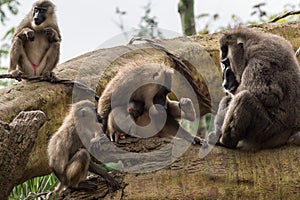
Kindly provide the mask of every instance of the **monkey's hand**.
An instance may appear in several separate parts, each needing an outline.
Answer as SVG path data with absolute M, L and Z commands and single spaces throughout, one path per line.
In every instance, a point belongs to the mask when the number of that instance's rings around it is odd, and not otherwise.
M 44 29 L 44 33 L 45 33 L 47 38 L 49 42 L 56 42 L 60 41 L 60 39 L 57 32 L 51 27 L 47 27 L 45 28 Z
M 181 110 L 183 113 L 183 118 L 188 120 L 193 121 L 196 119 L 196 115 L 194 107 L 192 102 L 191 99 L 187 98 L 181 98 L 179 102 L 179 106 Z
M 22 41 L 27 41 L 25 40 L 34 41 L 35 37 L 35 33 L 34 30 L 33 30 L 29 28 L 25 28 L 19 33 L 18 37 L 21 38 Z

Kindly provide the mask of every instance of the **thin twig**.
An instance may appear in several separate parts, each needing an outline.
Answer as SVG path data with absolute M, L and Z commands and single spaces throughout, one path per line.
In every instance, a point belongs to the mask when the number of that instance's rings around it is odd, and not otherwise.
M 291 11 L 284 14 L 280 15 L 276 17 L 270 21 L 268 22 L 270 23 L 274 23 L 278 21 L 279 21 L 279 20 L 292 15 L 300 14 L 300 10 L 298 11 Z

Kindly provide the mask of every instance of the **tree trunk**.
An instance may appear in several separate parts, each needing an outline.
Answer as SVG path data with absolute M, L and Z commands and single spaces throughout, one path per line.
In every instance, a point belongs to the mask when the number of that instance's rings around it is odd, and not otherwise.
M 178 7 L 178 11 L 180 15 L 181 19 L 182 29 L 183 33 L 188 36 L 197 34 L 196 33 L 195 23 L 194 10 L 194 0 L 179 0 Z
M 227 199 L 244 197 L 249 199 L 267 197 L 273 199 L 279 199 L 287 197 L 293 199 L 299 198 L 299 186 L 300 176 L 298 168 L 300 164 L 297 147 L 285 147 L 272 150 L 267 150 L 256 153 L 247 153 L 216 147 L 205 159 L 199 159 L 199 147 L 193 145 L 185 152 L 184 156 L 173 156 L 173 150 L 168 164 L 176 160 L 172 165 L 156 172 L 144 173 L 137 175 L 129 173 L 116 175 L 118 180 L 123 181 L 123 189 L 112 195 L 116 198 L 120 197 L 133 199 L 142 197 L 149 198 L 197 198 L 212 199 L 216 197 Z M 37 176 L 50 174 L 46 153 L 47 144 L 50 137 L 60 126 L 67 111 L 66 107 L 75 99 L 86 97 L 86 93 L 82 95 L 80 90 L 61 84 L 52 84 L 47 82 L 23 81 L 0 90 L 0 124 L 0 175 L 1 193 L 0 199 L 6 199 L 13 186 Z M 138 44 L 99 50 L 83 55 L 58 66 L 55 72 L 59 77 L 75 79 L 95 89 L 100 95 L 108 82 L 120 68 L 130 65 L 138 66 L 150 63 L 164 64 L 173 67 L 177 71 L 181 71 L 164 52 L 154 49 L 150 44 Z M 197 84 L 198 91 L 211 100 L 213 110 L 223 96 L 219 67 L 219 54 L 218 39 L 222 33 L 198 36 L 157 41 L 182 59 L 190 69 L 190 74 L 184 74 L 190 83 Z M 252 28 L 257 28 L 283 36 L 291 42 L 296 50 L 300 45 L 300 26 L 299 22 L 280 24 L 266 24 Z M 198 102 L 198 116 L 211 112 L 198 96 L 192 102 Z M 104 183 L 99 183 L 99 192 L 97 198 L 104 197 L 111 197 Z M 144 147 L 150 151 L 157 148 L 157 144 L 165 144 L 158 141 L 143 142 Z M 175 80 L 173 86 L 180 95 L 185 95 L 185 89 L 179 80 Z M 46 116 L 46 120 L 40 112 L 27 113 L 19 120 L 19 112 L 41 110 Z M 147 167 L 157 166 L 158 161 L 154 159 Z M 144 166 L 138 161 L 130 170 Z M 159 152 L 157 158 L 161 159 L 165 156 L 164 152 Z M 83 193 L 84 197 L 94 197 L 89 193 Z M 124 144 L 123 149 L 130 145 Z M 69 198 L 76 193 L 70 193 Z M 11 128 L 15 126 L 24 128 Z M 93 99 L 93 95 L 87 97 Z

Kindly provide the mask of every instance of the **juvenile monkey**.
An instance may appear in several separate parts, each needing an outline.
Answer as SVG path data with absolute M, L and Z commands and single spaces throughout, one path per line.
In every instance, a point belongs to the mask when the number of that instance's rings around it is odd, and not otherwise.
M 55 12 L 55 7 L 53 3 L 47 0 L 38 0 L 33 6 L 31 10 L 18 26 L 12 39 L 12 43 L 10 51 L 10 65 L 8 71 L 17 78 L 22 74 L 30 77 L 39 76 L 53 77 L 54 75 L 52 71 L 56 66 L 59 60 L 61 36 L 57 23 Z
M 218 112 L 217 116 L 221 119 L 221 133 L 220 143 L 229 148 L 240 148 L 255 151 L 261 149 L 277 147 L 287 143 L 299 144 L 300 117 L 300 69 L 292 48 L 291 44 L 284 39 L 278 36 L 254 31 L 250 29 L 240 28 L 227 33 L 220 39 L 221 55 L 221 62 L 224 67 L 230 69 L 235 78 L 230 80 L 238 83 L 237 92 L 232 92 L 231 99 L 226 100 L 224 97 L 220 104 L 222 112 Z
M 91 157 L 86 148 L 90 148 L 93 144 L 97 143 L 100 131 L 100 125 L 98 122 L 94 104 L 88 100 L 83 100 L 72 105 L 72 107 L 69 113 L 65 118 L 62 125 L 49 141 L 48 150 L 49 166 L 60 182 L 58 186 L 56 187 L 55 192 L 60 192 L 67 187 L 75 189 L 95 189 L 95 185 L 87 184 L 87 182 L 81 182 L 86 178 L 88 171 L 92 172 L 99 175 L 104 178 L 111 187 L 115 190 L 119 188 L 118 182 L 113 179 L 107 172 L 91 161 Z
M 126 128 L 125 131 L 120 128 L 119 127 L 114 120 L 113 113 L 113 112 L 117 115 L 121 116 L 122 120 L 123 118 L 124 120 L 122 124 L 122 127 L 127 126 L 129 121 L 131 120 L 135 121 L 139 116 L 141 116 L 144 111 L 144 103 L 142 102 L 137 101 L 133 101 L 128 104 L 127 109 L 124 107 L 121 106 L 114 108 L 112 113 L 111 111 L 108 117 L 108 129 L 111 142 L 112 141 L 118 142 L 118 139 L 121 138 L 121 139 L 125 138 L 126 133 L 125 132 L 131 128 Z
M 193 105 L 190 99 L 184 98 L 180 99 L 180 101 L 170 101 L 167 97 L 167 95 L 170 91 L 172 79 L 173 71 L 171 68 L 165 66 L 152 64 L 139 67 L 131 66 L 121 69 L 118 73 L 108 84 L 104 91 L 103 91 L 98 104 L 98 112 L 103 118 L 103 131 L 106 132 L 106 126 L 109 126 L 109 137 L 113 140 L 115 139 L 114 135 L 115 131 L 112 127 L 118 126 L 124 133 L 132 135 L 138 134 L 137 135 L 145 137 L 149 136 L 149 132 L 161 137 L 171 137 L 175 136 L 178 130 L 181 130 L 179 137 L 184 138 L 191 142 L 201 143 L 202 141 L 198 136 L 194 137 L 180 126 L 180 120 L 177 120 L 182 117 L 192 121 L 195 120 L 196 116 Z M 142 102 L 144 105 L 143 114 L 136 118 L 132 119 L 130 115 L 126 110 L 127 102 Z M 149 126 L 146 130 L 143 126 Z M 116 118 L 118 121 L 118 125 L 116 125 Z

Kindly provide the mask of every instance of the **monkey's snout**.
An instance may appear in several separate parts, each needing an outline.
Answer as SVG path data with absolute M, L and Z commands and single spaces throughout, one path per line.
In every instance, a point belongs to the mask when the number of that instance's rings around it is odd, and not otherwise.
M 233 94 L 234 94 L 237 89 L 239 85 L 238 81 L 237 81 L 235 76 L 233 72 L 230 67 L 227 67 L 224 71 L 223 76 L 223 80 L 222 87 L 226 90 Z
M 39 26 L 43 21 L 43 20 L 37 17 L 35 17 L 34 20 L 35 25 Z

